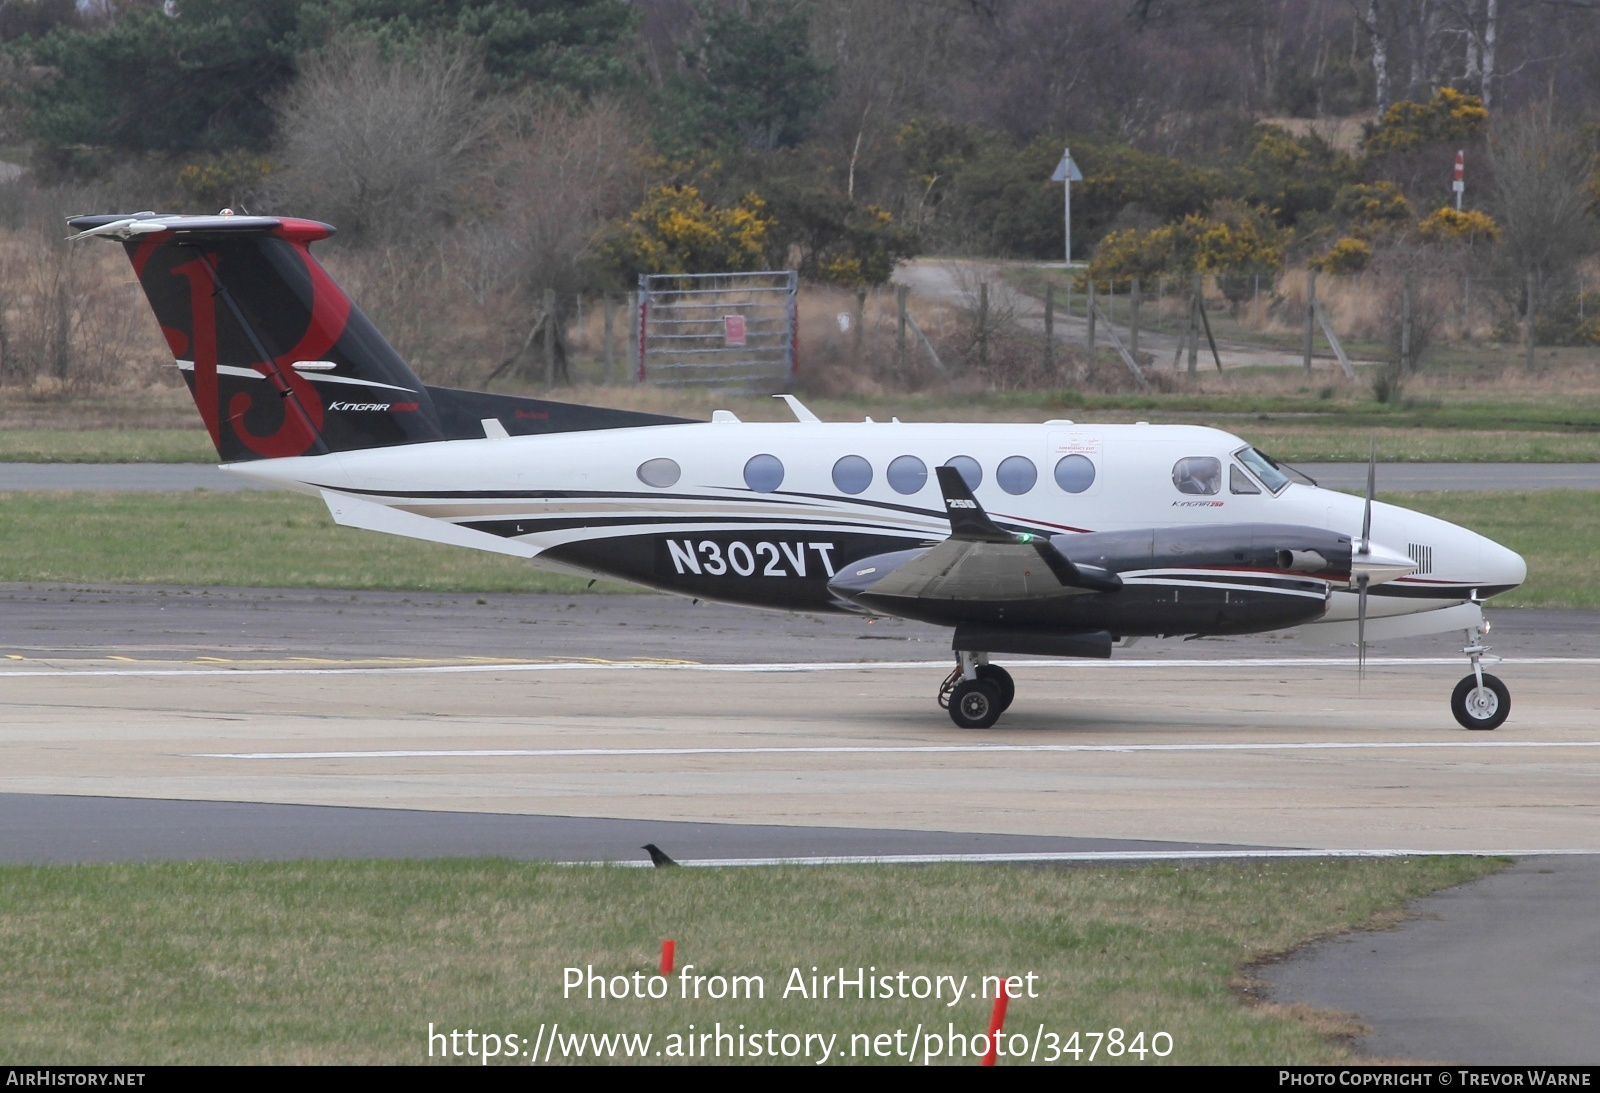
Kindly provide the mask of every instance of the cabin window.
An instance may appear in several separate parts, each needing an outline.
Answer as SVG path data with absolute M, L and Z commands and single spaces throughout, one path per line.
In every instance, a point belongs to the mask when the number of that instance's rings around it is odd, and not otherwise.
M 1096 469 L 1092 460 L 1082 454 L 1070 454 L 1057 461 L 1054 471 L 1054 478 L 1060 488 L 1067 493 L 1076 494 L 1082 493 L 1091 487 L 1096 477 Z
M 902 455 L 894 459 L 890 464 L 887 471 L 887 478 L 890 485 L 897 493 L 908 495 L 917 493 L 925 486 L 928 475 L 927 466 L 920 458 L 910 455 Z
M 1259 495 L 1262 491 L 1239 466 L 1230 463 L 1229 471 L 1230 493 L 1238 495 Z
M 1219 494 L 1221 485 L 1221 462 L 1213 457 L 1186 457 L 1178 461 L 1173 468 L 1172 479 L 1178 491 L 1185 494 L 1209 496 Z
M 777 457 L 770 454 L 758 454 L 748 460 L 744 469 L 744 479 L 748 487 L 755 492 L 770 493 L 778 489 L 783 482 L 785 470 L 782 463 Z
M 1006 458 L 997 467 L 996 480 L 1002 490 L 1011 495 L 1020 495 L 1028 493 L 1035 486 L 1038 476 L 1037 469 L 1034 463 L 1026 457 L 1018 455 Z
M 863 493 L 870 485 L 873 478 L 873 470 L 871 464 L 865 458 L 858 455 L 846 455 L 838 460 L 833 467 L 832 478 L 835 487 L 844 493 L 853 495 Z
M 957 470 L 969 490 L 976 491 L 982 482 L 983 474 L 981 466 L 974 458 L 964 455 L 958 455 L 947 460 L 945 466 L 951 467 Z
M 644 484 L 659 488 L 667 488 L 675 485 L 681 475 L 681 470 L 677 462 L 669 458 L 656 458 L 647 461 L 640 465 L 637 471 L 637 476 Z

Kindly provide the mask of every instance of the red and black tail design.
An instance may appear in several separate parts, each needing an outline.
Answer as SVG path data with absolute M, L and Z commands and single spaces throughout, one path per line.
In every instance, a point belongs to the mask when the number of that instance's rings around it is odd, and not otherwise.
M 68 222 L 83 235 L 105 235 L 122 241 L 222 460 L 231 461 L 294 456 L 451 439 L 482 438 L 484 418 L 498 417 L 509 434 L 675 423 L 679 420 L 512 397 L 426 387 L 310 253 L 309 244 L 333 235 L 334 228 L 316 221 L 264 216 L 162 216 L 142 214 L 79 216 Z

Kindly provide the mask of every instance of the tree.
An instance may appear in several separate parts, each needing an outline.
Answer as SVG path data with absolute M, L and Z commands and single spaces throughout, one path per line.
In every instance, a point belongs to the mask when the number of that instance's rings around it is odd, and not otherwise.
M 617 89 L 633 82 L 627 49 L 637 20 L 633 7 L 624 0 L 336 0 L 306 8 L 304 37 L 313 42 L 348 33 L 382 36 L 399 42 L 452 37 L 472 42 L 488 78 L 497 86 L 537 84 L 587 93 Z
M 411 233 L 458 220 L 467 197 L 486 176 L 488 139 L 495 124 L 494 105 L 478 98 L 482 74 L 477 56 L 464 45 L 435 42 L 408 49 L 384 50 L 377 40 L 365 37 L 342 39 L 306 60 L 279 108 L 281 176 L 277 185 L 279 205 L 293 204 L 298 213 L 328 219 L 358 238 L 381 225 Z
M 662 108 L 670 143 L 709 148 L 740 146 L 766 151 L 795 146 L 806 136 L 810 122 L 829 95 L 829 71 L 810 54 L 808 10 L 789 0 L 751 0 L 748 15 L 736 8 L 700 7 L 702 34 L 686 59 L 692 74 L 674 83 Z
M 138 8 L 107 25 L 85 33 L 59 28 L 29 46 L 34 63 L 54 68 L 55 77 L 35 87 L 27 96 L 32 134 L 57 150 L 83 144 L 125 152 L 218 150 L 265 143 L 271 134 L 272 113 L 267 103 L 293 76 L 301 0 L 186 0 L 171 15 L 164 9 Z
M 712 205 L 703 198 L 695 185 L 656 187 L 626 222 L 617 226 L 605 248 L 613 264 L 625 278 L 640 274 L 735 272 L 760 269 L 771 221 L 764 213 L 765 203 L 754 193 L 747 194 L 739 204 L 728 208 Z
M 1550 286 L 1562 287 L 1579 261 L 1593 252 L 1596 238 L 1591 208 L 1597 165 L 1595 144 L 1557 122 L 1547 110 L 1536 110 L 1501 120 L 1490 133 L 1489 150 L 1495 173 L 1495 211 L 1502 235 L 1497 250 L 1505 271 L 1519 282 L 1531 273 L 1536 296 L 1544 294 Z

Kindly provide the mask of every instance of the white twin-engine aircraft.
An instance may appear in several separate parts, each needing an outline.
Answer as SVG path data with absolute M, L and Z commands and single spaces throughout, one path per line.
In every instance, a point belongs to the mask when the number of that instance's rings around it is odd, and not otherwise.
M 1388 504 L 1362 499 L 1322 489 L 1235 436 L 1210 428 L 1156 425 L 823 423 L 788 395 L 794 423 L 744 423 L 722 410 L 706 422 L 423 385 L 311 256 L 308 245 L 333 233 L 321 222 L 223 213 L 217 216 L 99 215 L 72 218 L 79 233 L 122 240 L 227 470 L 322 498 L 338 524 L 523 557 L 542 567 L 729 603 L 780 609 L 905 617 L 952 628 L 956 665 L 938 695 L 959 727 L 988 728 L 1013 700 L 1014 682 L 990 654 L 1109 657 L 1114 644 L 1143 636 L 1224 635 L 1286 630 L 1354 643 L 1463 630 L 1472 669 L 1451 696 L 1455 719 L 1469 729 L 1495 729 L 1510 711 L 1506 686 L 1481 668 L 1484 599 L 1520 585 L 1527 573 L 1521 556 L 1469 530 Z

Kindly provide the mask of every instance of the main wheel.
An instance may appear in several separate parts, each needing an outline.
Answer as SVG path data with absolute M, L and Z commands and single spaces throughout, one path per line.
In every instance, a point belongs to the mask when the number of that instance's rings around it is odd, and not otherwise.
M 977 666 L 976 673 L 977 678 L 992 685 L 998 693 L 1000 703 L 999 712 L 1004 713 L 1012 703 L 1015 695 L 1015 684 L 1010 674 L 1003 668 L 990 664 Z
M 1479 688 L 1475 675 L 1468 675 L 1457 684 L 1451 698 L 1451 709 L 1458 723 L 1470 730 L 1493 730 L 1505 722 L 1510 710 L 1509 691 L 1500 679 L 1488 673 L 1482 673 L 1483 686 Z
M 992 684 L 981 679 L 963 681 L 956 686 L 951 696 L 948 709 L 953 722 L 960 728 L 988 728 L 995 723 L 1003 709 L 998 691 Z

